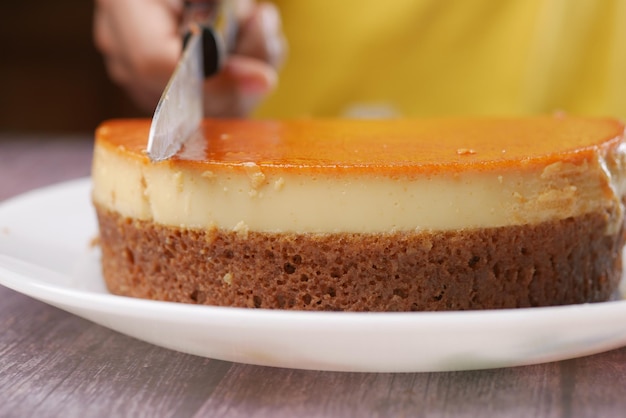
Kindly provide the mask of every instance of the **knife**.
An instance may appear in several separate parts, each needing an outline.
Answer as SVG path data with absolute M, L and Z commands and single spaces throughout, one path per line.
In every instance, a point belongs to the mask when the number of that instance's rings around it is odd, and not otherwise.
M 216 0 L 208 2 L 185 2 L 183 26 L 186 30 L 183 40 L 183 53 L 156 107 L 150 128 L 147 149 L 147 153 L 151 161 L 155 162 L 165 160 L 176 154 L 186 140 L 192 136 L 200 127 L 203 115 L 203 79 L 212 75 L 221 69 L 228 53 L 234 48 L 237 32 L 233 5 L 231 0 Z

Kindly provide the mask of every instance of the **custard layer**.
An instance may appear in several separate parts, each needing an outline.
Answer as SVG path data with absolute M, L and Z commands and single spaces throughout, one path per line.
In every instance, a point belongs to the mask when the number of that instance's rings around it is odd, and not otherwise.
M 372 125 L 362 121 L 306 121 L 259 123 L 244 121 L 206 121 L 202 133 L 190 141 L 177 157 L 165 162 L 150 163 L 139 144 L 146 144 L 149 121 L 109 122 L 100 127 L 97 134 L 93 165 L 93 199 L 100 206 L 126 217 L 177 227 L 232 230 L 245 234 L 249 231 L 268 232 L 334 232 L 367 233 L 424 230 L 451 230 L 531 224 L 600 212 L 610 215 L 606 233 L 615 233 L 621 225 L 623 214 L 621 201 L 626 191 L 626 161 L 622 125 L 611 121 L 568 118 L 533 118 L 513 120 L 392 121 L 378 122 Z M 522 154 L 520 141 L 524 141 L 528 153 Z M 306 146 L 296 141 L 299 131 Z M 420 148 L 436 149 L 431 154 Z

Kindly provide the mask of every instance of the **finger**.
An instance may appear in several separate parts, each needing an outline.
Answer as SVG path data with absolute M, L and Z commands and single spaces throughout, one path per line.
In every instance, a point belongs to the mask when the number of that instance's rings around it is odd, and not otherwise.
M 182 4 L 181 0 L 146 0 L 142 2 L 121 0 L 100 0 L 97 5 L 94 15 L 94 40 L 105 56 L 109 73 L 113 79 L 124 87 L 135 97 L 141 97 L 144 107 L 153 109 L 175 65 L 181 50 L 181 45 L 178 26 Z
M 268 93 L 276 87 L 278 79 L 277 73 L 275 69 L 266 63 L 250 57 L 238 55 L 235 55 L 230 57 L 226 64 L 225 72 L 237 85 L 239 90 L 245 94 L 264 94 Z
M 236 51 L 238 54 L 245 55 L 259 59 L 268 63 L 275 68 L 280 68 L 286 56 L 287 44 L 282 31 L 282 23 L 279 11 L 275 5 L 270 3 L 260 3 L 254 10 L 247 21 L 243 22 L 237 44 Z
M 205 81 L 205 115 L 216 117 L 241 117 L 248 116 L 251 112 L 269 93 L 275 89 L 277 82 L 276 70 L 267 64 L 253 58 L 242 56 L 231 56 L 227 62 L 222 72 Z
M 235 13 L 237 18 L 240 22 L 244 22 L 248 20 L 256 7 L 256 0 L 235 0 L 234 5 Z

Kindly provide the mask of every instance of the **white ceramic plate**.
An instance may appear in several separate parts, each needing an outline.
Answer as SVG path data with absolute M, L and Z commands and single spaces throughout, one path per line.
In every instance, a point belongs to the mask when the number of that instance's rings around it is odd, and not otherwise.
M 275 311 L 201 306 L 149 301 L 111 295 L 106 291 L 99 269 L 99 250 L 89 245 L 98 232 L 90 200 L 90 180 L 82 179 L 34 191 L 0 204 L 0 284 L 125 334 L 168 348 L 201 356 L 238 362 L 294 368 L 343 371 L 402 372 L 460 370 L 523 365 L 564 359 L 596 353 L 626 345 L 626 301 L 560 307 L 489 311 L 422 313 L 356 313 Z

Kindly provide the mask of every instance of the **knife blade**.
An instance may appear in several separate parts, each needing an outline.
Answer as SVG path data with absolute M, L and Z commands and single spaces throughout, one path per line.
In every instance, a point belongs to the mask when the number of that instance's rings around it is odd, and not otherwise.
M 156 107 L 151 123 L 148 140 L 147 153 L 151 161 L 155 162 L 165 160 L 176 154 L 186 140 L 192 136 L 199 128 L 203 117 L 203 79 L 215 73 L 221 68 L 228 52 L 234 47 L 236 32 L 234 12 L 230 0 L 209 2 L 186 2 L 183 23 L 189 29 L 184 37 L 182 55 Z

